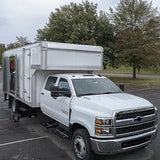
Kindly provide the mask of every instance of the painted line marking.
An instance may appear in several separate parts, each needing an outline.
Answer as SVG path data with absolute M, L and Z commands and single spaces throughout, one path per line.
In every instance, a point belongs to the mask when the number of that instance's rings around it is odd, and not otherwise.
M 42 139 L 49 137 L 50 136 L 41 136 L 43 137 L 39 137 L 27 139 L 16 141 L 6 143 L 0 144 L 0 148 L 1 147 L 14 144 L 26 142 L 31 141 Z

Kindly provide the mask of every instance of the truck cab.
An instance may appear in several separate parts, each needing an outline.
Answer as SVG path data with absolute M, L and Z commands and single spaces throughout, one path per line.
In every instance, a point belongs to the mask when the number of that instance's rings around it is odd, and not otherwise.
M 91 156 L 91 152 L 93 151 L 98 154 L 111 154 L 125 151 L 140 147 L 143 147 L 150 143 L 154 138 L 156 134 L 157 128 L 157 109 L 151 103 L 144 99 L 139 97 L 124 93 L 111 81 L 107 78 L 102 76 L 91 74 L 82 74 L 71 73 L 67 74 L 61 74 L 49 75 L 46 80 L 40 94 L 41 99 L 40 106 L 43 113 L 54 119 L 65 126 L 70 130 L 72 137 L 73 144 L 73 148 L 75 155 L 78 159 L 86 159 L 86 157 Z

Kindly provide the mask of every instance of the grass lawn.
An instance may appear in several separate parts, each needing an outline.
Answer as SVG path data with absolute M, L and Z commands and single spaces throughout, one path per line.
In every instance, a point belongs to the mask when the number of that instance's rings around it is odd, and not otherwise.
M 140 78 L 132 79 L 134 78 L 124 77 L 109 77 L 107 78 L 111 79 L 114 83 L 119 84 L 132 85 L 141 86 L 156 87 L 160 88 L 160 79 L 154 79 Z
M 121 73 L 128 74 L 132 74 L 132 67 L 128 67 L 122 66 L 119 68 L 114 68 L 107 66 L 107 69 L 102 71 L 102 72 L 113 73 Z M 153 69 L 151 68 L 147 68 L 149 69 L 141 69 L 139 73 L 137 70 L 137 74 L 148 75 L 160 75 L 160 70 L 159 68 L 158 72 L 155 73 Z

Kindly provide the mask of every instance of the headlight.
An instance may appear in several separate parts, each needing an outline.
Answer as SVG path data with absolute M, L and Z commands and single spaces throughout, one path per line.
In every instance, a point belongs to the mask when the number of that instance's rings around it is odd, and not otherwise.
M 112 135 L 112 119 L 110 118 L 102 118 L 96 117 L 95 122 L 95 134 L 98 135 L 104 135 L 102 136 L 108 135 Z
M 98 127 L 98 125 L 101 126 L 111 126 L 112 124 L 112 120 L 108 118 L 96 118 L 95 123 Z

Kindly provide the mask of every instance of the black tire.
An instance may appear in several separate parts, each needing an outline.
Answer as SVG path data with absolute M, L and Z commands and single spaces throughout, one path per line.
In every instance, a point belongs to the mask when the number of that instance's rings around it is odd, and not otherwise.
M 88 132 L 84 129 L 77 129 L 73 134 L 72 139 L 72 143 L 73 151 L 77 160 L 92 160 L 93 158 L 93 153 L 91 149 L 89 136 Z

